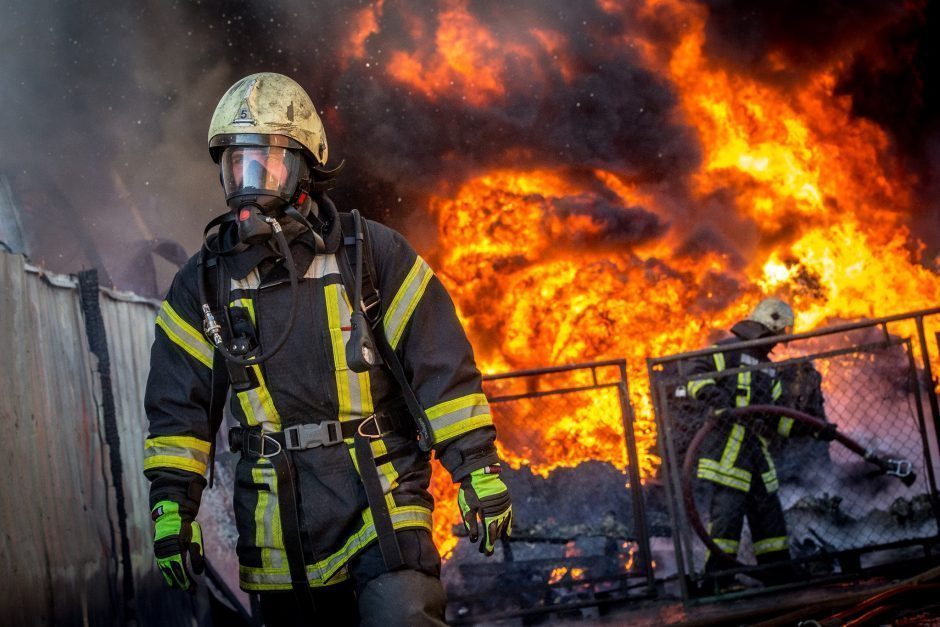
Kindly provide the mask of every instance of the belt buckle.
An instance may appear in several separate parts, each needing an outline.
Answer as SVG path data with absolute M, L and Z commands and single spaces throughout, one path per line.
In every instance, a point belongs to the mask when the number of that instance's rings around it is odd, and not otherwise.
M 295 425 L 284 429 L 285 447 L 289 450 L 304 450 L 321 446 L 330 446 L 341 443 L 343 439 L 340 420 L 327 420 L 314 424 Z

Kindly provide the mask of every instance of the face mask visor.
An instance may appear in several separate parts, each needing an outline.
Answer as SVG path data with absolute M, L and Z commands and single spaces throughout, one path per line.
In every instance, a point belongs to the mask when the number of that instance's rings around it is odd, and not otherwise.
M 273 196 L 289 202 L 305 169 L 304 158 L 299 152 L 276 146 L 231 146 L 225 149 L 220 160 L 222 179 L 227 201 L 242 196 Z

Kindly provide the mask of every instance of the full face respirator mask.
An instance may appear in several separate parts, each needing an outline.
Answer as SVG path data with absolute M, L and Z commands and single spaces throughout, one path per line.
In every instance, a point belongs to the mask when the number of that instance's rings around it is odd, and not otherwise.
M 278 146 L 230 146 L 224 150 L 220 158 L 221 178 L 226 197 L 226 203 L 236 218 L 239 241 L 250 245 L 261 244 L 271 239 L 273 234 L 270 218 L 277 219 L 286 214 L 302 223 L 307 223 L 292 205 L 300 200 L 299 183 L 308 177 L 308 168 L 301 152 Z

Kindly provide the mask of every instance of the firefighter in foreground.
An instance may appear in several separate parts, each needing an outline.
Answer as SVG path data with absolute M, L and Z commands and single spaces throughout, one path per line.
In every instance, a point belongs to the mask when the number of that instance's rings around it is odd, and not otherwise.
M 472 351 L 445 288 L 402 236 L 386 226 L 338 212 L 326 193 L 339 169 L 326 170 L 328 142 L 310 96 L 289 77 L 264 72 L 241 79 L 226 92 L 215 110 L 209 132 L 209 150 L 219 168 L 230 212 L 214 221 L 220 231 L 178 272 L 158 315 L 145 403 L 150 425 L 144 462 L 155 529 L 155 556 L 168 585 L 185 589 L 193 585 L 189 572 L 203 567 L 202 534 L 196 518 L 223 400 L 238 424 L 229 435 L 231 448 L 242 455 L 236 469 L 234 501 L 241 588 L 258 595 L 267 625 L 310 624 L 443 625 L 445 599 L 440 580 L 440 558 L 431 537 L 430 450 L 460 485 L 458 503 L 471 540 L 490 555 L 498 538 L 511 533 L 512 509 L 494 444 L 495 432 Z
M 692 379 L 687 386 L 688 395 L 707 404 L 719 423 L 702 445 L 696 476 L 713 484 L 710 512 L 709 533 L 716 545 L 731 556 L 737 556 L 745 515 L 748 519 L 756 558 L 760 565 L 788 561 L 790 557 L 785 519 L 777 492 L 778 480 L 773 459 L 768 449 L 769 438 L 808 435 L 791 417 L 775 416 L 722 420 L 722 415 L 732 408 L 754 405 L 787 404 L 783 391 L 781 373 L 773 367 L 756 367 L 771 361 L 768 356 L 775 344 L 770 343 L 762 346 L 724 351 L 694 358 L 683 365 L 686 376 L 714 373 L 713 377 Z M 786 334 L 794 321 L 794 313 L 788 304 L 777 298 L 767 298 L 759 303 L 747 319 L 738 322 L 731 329 L 732 336 L 717 343 L 718 346 Z M 767 584 L 781 583 L 795 575 L 795 570 L 782 565 L 767 570 L 759 577 Z M 711 573 L 726 568 L 719 556 L 707 555 L 705 573 Z M 818 439 L 830 441 L 835 437 L 835 425 L 815 434 Z M 717 577 L 718 589 L 733 585 L 733 577 Z M 749 368 L 734 375 L 721 375 L 723 370 Z

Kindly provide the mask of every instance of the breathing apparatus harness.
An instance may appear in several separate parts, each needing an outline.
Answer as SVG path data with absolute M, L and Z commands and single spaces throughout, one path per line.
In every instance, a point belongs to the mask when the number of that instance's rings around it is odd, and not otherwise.
M 338 444 L 346 438 L 353 437 L 363 485 L 374 521 L 379 546 L 387 571 L 397 570 L 404 564 L 370 442 L 392 431 L 417 432 L 419 448 L 427 454 L 435 442 L 430 423 L 383 331 L 381 299 L 366 226 L 357 210 L 340 215 L 324 193 L 316 199 L 333 208 L 339 220 L 344 250 L 336 255 L 344 286 L 351 297 L 350 335 L 344 351 L 349 369 L 361 373 L 385 364 L 398 383 L 412 419 L 403 424 L 395 413 L 380 411 L 362 420 L 296 425 L 275 433 L 237 427 L 229 432 L 231 450 L 269 459 L 277 474 L 282 526 L 294 594 L 304 608 L 312 605 L 303 557 L 301 525 L 294 483 L 296 475 L 289 452 Z M 207 224 L 197 270 L 205 334 L 215 346 L 210 407 L 211 447 L 209 481 L 212 486 L 216 433 L 220 428 L 229 384 L 235 391 L 251 387 L 249 368 L 266 362 L 284 346 L 296 318 L 298 277 L 289 244 L 277 217 L 287 216 L 306 227 L 315 236 L 318 251 L 326 249 L 320 234 L 326 229 L 315 210 L 308 220 L 296 209 L 310 198 L 303 190 L 276 215 L 268 215 L 260 205 L 249 199 Z M 286 326 L 271 348 L 252 347 L 250 338 L 238 335 L 230 317 L 228 307 L 228 282 L 218 258 L 244 251 L 251 245 L 267 244 L 273 240 L 286 263 L 290 281 L 291 303 Z M 227 343 L 210 304 L 206 275 L 212 267 L 217 267 L 219 304 L 232 339 Z M 225 249 L 215 246 L 209 231 L 237 221 L 239 241 Z M 323 191 L 322 183 L 313 183 L 314 191 Z

